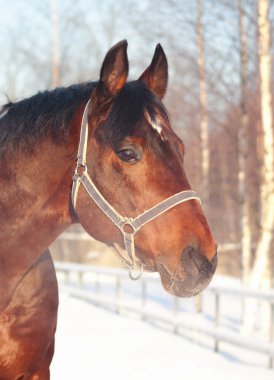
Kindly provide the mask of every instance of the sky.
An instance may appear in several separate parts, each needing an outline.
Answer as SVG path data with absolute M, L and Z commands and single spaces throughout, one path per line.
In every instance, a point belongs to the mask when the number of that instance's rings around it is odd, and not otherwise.
M 90 2 L 86 0 L 80 0 L 76 2 L 71 0 L 55 0 L 59 14 L 59 33 L 60 63 L 62 67 L 62 81 L 64 85 L 84 80 L 97 79 L 100 66 L 105 53 L 113 44 L 122 39 L 127 38 L 129 42 L 128 50 L 131 66 L 131 75 L 136 76 L 149 64 L 156 44 L 160 41 L 168 55 L 171 81 L 171 85 L 176 82 L 177 66 L 176 60 L 181 59 L 180 67 L 185 71 L 184 80 L 187 86 L 193 86 L 191 76 L 187 74 L 189 60 L 196 60 L 196 37 L 194 25 L 195 9 L 195 2 L 190 0 L 173 2 L 174 9 L 167 0 L 158 2 L 125 0 L 116 1 L 106 0 Z M 50 87 L 51 30 L 49 6 L 49 0 L 43 0 L 38 2 L 34 0 L 0 0 L 0 47 L 1 51 L 0 60 L 0 104 L 5 101 L 6 94 L 13 98 L 21 98 Z M 207 41 L 205 48 L 208 53 L 208 63 L 217 79 L 220 70 L 226 71 L 230 82 L 237 82 L 237 73 L 233 74 L 227 60 L 232 58 L 235 51 L 234 41 L 231 37 L 237 26 L 237 20 L 233 19 L 227 8 L 225 13 L 221 3 L 216 2 L 216 6 L 207 0 L 204 4 L 205 37 Z M 216 54 L 210 53 L 221 48 L 223 55 L 216 59 Z

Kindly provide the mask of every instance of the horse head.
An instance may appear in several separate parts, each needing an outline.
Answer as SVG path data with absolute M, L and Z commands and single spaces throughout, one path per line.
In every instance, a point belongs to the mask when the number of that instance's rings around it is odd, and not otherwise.
M 89 137 L 82 144 L 87 156 L 84 163 L 80 162 L 76 172 L 77 201 L 76 212 L 78 220 L 90 235 L 106 244 L 123 248 L 125 244 L 125 234 L 133 236 L 130 222 L 148 210 L 181 192 L 192 191 L 184 170 L 184 144 L 172 129 L 168 114 L 162 102 L 167 87 L 168 67 L 166 56 L 161 46 L 157 46 L 151 63 L 138 80 L 127 82 L 128 72 L 127 41 L 121 41 L 109 50 L 103 62 L 98 83 L 92 92 L 85 114 Z M 207 286 L 215 271 L 217 262 L 216 245 L 199 201 L 194 196 L 172 205 L 134 231 L 133 249 L 139 262 L 150 270 L 159 272 L 164 288 L 171 293 L 182 297 L 196 294 Z M 126 216 L 127 223 L 119 228 L 89 196 L 84 186 L 77 182 L 81 176 L 83 171 L 89 173 L 90 181 L 114 214 Z

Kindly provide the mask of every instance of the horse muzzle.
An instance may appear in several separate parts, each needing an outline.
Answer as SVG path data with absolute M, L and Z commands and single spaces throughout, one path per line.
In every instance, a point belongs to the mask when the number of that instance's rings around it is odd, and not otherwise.
M 210 261 L 197 249 L 189 246 L 184 249 L 181 255 L 179 262 L 176 268 L 172 270 L 169 269 L 168 263 L 165 262 L 165 259 L 162 255 L 157 261 L 157 269 L 160 275 L 163 286 L 170 294 L 180 297 L 190 297 L 199 293 L 209 284 L 216 269 L 218 260 L 217 257 L 217 252 Z

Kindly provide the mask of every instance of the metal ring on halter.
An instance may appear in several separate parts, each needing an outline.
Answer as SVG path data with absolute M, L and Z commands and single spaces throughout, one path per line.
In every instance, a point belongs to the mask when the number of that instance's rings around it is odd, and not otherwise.
M 124 218 L 125 220 L 121 227 L 120 228 L 123 234 L 128 233 L 126 234 L 134 235 L 135 235 L 135 234 L 138 230 L 132 225 L 131 221 L 132 220 L 128 218 Z M 127 228 L 131 229 L 127 231 L 126 228 Z
M 129 276 L 131 280 L 138 280 L 142 275 L 144 270 L 143 265 L 140 261 L 140 270 L 137 276 L 133 276 L 132 271 L 133 273 L 134 267 L 134 262 L 133 264 L 129 270 Z

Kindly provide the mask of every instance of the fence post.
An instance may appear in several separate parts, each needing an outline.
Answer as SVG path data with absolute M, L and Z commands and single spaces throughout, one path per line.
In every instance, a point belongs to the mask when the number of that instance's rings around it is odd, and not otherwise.
M 174 318 L 175 316 L 174 320 L 175 324 L 174 322 L 174 328 L 173 330 L 174 334 L 178 334 L 179 330 L 179 327 L 177 321 L 179 313 L 180 307 L 180 298 L 176 296 L 174 296 Z
M 215 304 L 214 315 L 214 319 L 216 331 L 217 331 L 219 324 L 220 312 L 219 307 L 220 309 L 220 295 L 217 290 L 215 293 Z M 219 351 L 219 341 L 217 335 L 214 340 L 214 351 L 217 352 Z
M 69 275 L 70 272 L 66 270 L 64 272 L 64 278 L 65 276 L 64 281 L 67 286 L 69 283 L 70 276 Z
M 84 276 L 84 272 L 83 271 L 79 271 L 78 274 L 78 283 L 81 287 L 83 284 Z
M 121 278 L 118 276 L 116 276 L 116 313 L 119 314 L 121 313 L 121 308 L 119 304 L 119 302 L 121 299 L 122 287 Z
M 141 298 L 141 305 L 144 310 L 146 306 L 146 302 L 147 286 L 147 282 L 143 279 L 142 280 Z M 146 316 L 144 315 L 142 315 L 142 319 L 145 320 L 146 320 Z
M 95 290 L 97 294 L 100 292 L 100 274 L 98 273 L 96 273 L 95 284 Z
M 274 343 L 274 301 L 271 301 L 270 299 L 271 307 L 271 312 L 270 329 L 269 334 L 270 332 L 269 338 L 270 344 Z M 269 355 L 269 361 L 268 366 L 269 368 L 273 368 L 274 366 L 274 358 L 272 356 L 272 352 L 270 352 Z

